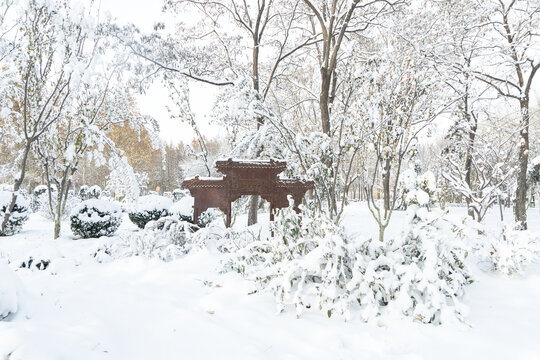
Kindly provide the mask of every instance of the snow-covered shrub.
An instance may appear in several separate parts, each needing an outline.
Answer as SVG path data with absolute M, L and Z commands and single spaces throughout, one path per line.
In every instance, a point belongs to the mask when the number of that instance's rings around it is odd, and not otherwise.
M 471 275 L 464 263 L 468 253 L 463 240 L 463 224 L 455 221 L 445 212 L 439 209 L 428 210 L 434 203 L 437 189 L 435 179 L 430 171 L 415 177 L 410 175 L 405 198 L 405 204 L 407 208 L 408 224 L 399 237 L 382 243 L 370 244 L 361 248 L 354 267 L 355 275 L 349 286 L 352 295 L 360 300 L 362 308 L 362 317 L 367 320 L 385 311 L 407 316 L 424 323 L 439 324 L 452 317 L 464 320 L 464 308 L 459 300 L 464 295 L 464 286 L 472 282 Z
M 88 190 L 88 198 L 91 199 L 98 199 L 101 197 L 102 193 L 102 189 L 97 185 L 92 185 Z
M 71 228 L 74 234 L 86 238 L 95 238 L 103 236 L 109 236 L 115 233 L 121 223 L 121 209 L 115 204 L 107 201 L 96 199 L 90 199 L 82 202 L 72 210 L 71 217 Z
M 185 221 L 192 222 L 193 212 L 194 198 L 188 195 L 182 197 L 177 201 L 175 201 L 169 209 L 170 214 L 173 214 L 178 217 Z
M 32 197 L 31 206 L 32 211 L 35 212 L 39 211 L 42 205 L 46 199 L 45 198 L 47 191 L 47 186 L 45 185 L 39 185 L 34 188 L 34 189 L 32 193 Z
M 193 219 L 193 210 L 194 198 L 189 195 L 184 195 L 181 199 L 177 201 L 170 207 L 169 212 L 171 214 L 178 216 L 181 220 L 189 222 L 194 224 Z M 196 225 L 201 228 L 205 227 L 220 216 L 221 212 L 217 209 L 212 208 L 205 211 L 199 215 Z
M 142 231 L 133 233 L 122 237 L 122 241 L 114 244 L 111 249 L 103 250 L 115 257 L 138 256 L 143 256 L 149 258 L 155 257 L 165 261 L 169 261 L 190 251 L 192 243 L 191 239 L 197 227 L 174 216 L 167 216 L 154 221 L 150 221 Z
M 447 214 L 438 209 L 429 212 L 427 208 L 413 205 L 409 208 L 410 219 L 408 228 L 403 234 L 402 238 L 396 242 L 394 251 L 400 259 L 396 268 L 396 273 L 401 285 L 395 296 L 397 309 L 402 313 L 422 322 L 438 324 L 443 322 L 452 315 L 463 321 L 465 308 L 460 301 L 464 293 L 465 286 L 472 282 L 472 277 L 465 263 L 468 252 L 461 235 L 461 225 L 452 221 Z
M 89 187 L 86 185 L 82 185 L 79 190 L 79 192 L 78 194 L 80 199 L 84 201 L 89 199 Z
M 109 161 L 109 167 L 111 171 L 107 179 L 106 188 L 117 200 L 125 200 L 129 202 L 132 202 L 137 200 L 140 194 L 140 188 L 147 183 L 147 177 L 140 176 L 144 174 L 136 174 L 131 166 L 130 166 L 126 157 L 119 157 L 113 156 Z
M 400 177 L 398 191 L 400 194 L 400 202 L 397 208 L 404 210 L 410 204 L 414 204 L 431 207 L 435 204 L 437 192 L 436 182 L 434 174 L 430 171 L 420 174 L 420 168 L 418 164 L 415 164 L 415 166 L 403 171 Z
M 28 200 L 23 196 L 19 194 L 16 199 L 15 205 L 12 212 L 11 212 L 7 221 L 6 227 L 4 231 L 0 231 L 0 236 L 9 236 L 14 234 L 18 232 L 22 229 L 23 224 L 28 220 L 28 215 L 30 206 Z M 0 221 L 3 221 L 5 215 L 8 210 L 10 204 L 12 199 L 12 192 L 6 191 L 0 191 Z
M 181 247 L 184 247 L 190 235 L 199 228 L 174 216 L 166 216 L 154 221 L 149 222 L 145 228 L 146 232 L 154 234 L 156 238 L 162 238 L 168 243 Z
M 463 242 L 463 225 L 440 210 L 428 210 L 429 201 L 422 201 L 423 195 L 409 197 L 414 203 L 408 203 L 409 224 L 398 238 L 382 241 L 361 238 L 349 239 L 342 228 L 322 214 L 307 208 L 300 217 L 290 209 L 282 210 L 272 226 L 275 236 L 268 239 L 257 239 L 243 245 L 231 255 L 225 269 L 233 269 L 255 282 L 262 290 L 271 291 L 275 297 L 280 311 L 293 305 L 298 315 L 308 309 L 320 309 L 330 316 L 336 314 L 347 317 L 358 316 L 365 322 L 387 314 L 409 317 L 424 323 L 440 324 L 453 317 L 463 320 L 465 311 L 460 301 L 466 285 L 473 280 L 465 264 L 467 252 Z M 417 193 L 418 189 L 411 189 L 410 193 Z M 419 198 L 424 206 L 417 205 Z M 423 180 L 416 184 L 426 184 Z
M 157 195 L 146 195 L 139 198 L 135 207 L 129 213 L 130 220 L 140 228 L 143 229 L 147 223 L 153 220 L 157 220 L 162 217 L 170 215 L 169 210 L 172 205 L 172 201 L 165 197 Z
M 400 194 L 398 198 L 398 203 L 397 208 L 401 210 L 406 209 L 406 199 L 407 195 L 411 190 L 415 190 L 417 187 L 417 177 L 420 169 L 416 166 L 407 169 L 402 172 L 399 178 L 398 187 L 398 193 Z
M 416 204 L 417 205 L 427 207 L 431 207 L 435 203 L 436 199 L 436 193 L 437 191 L 435 177 L 431 171 L 428 171 L 423 174 L 416 177 L 416 181 L 413 182 L 408 189 L 405 198 L 405 203 L 408 205 Z
M 307 309 L 316 309 L 324 311 L 329 316 L 335 313 L 343 314 L 347 312 L 348 298 L 346 284 L 351 275 L 351 261 L 350 246 L 342 228 L 338 226 L 324 215 L 308 208 L 300 215 L 295 213 L 291 208 L 280 210 L 276 220 L 272 225 L 274 236 L 269 239 L 253 241 L 232 256 L 228 266 L 254 281 L 264 289 L 271 291 L 275 296 L 280 312 L 290 305 L 294 306 L 298 316 Z
M 222 214 L 220 210 L 214 208 L 210 208 L 200 214 L 197 220 L 196 224 L 199 228 L 203 228 L 206 227 L 215 220 L 219 218 Z
M 32 202 L 31 207 L 34 212 L 40 212 L 41 215 L 47 218 L 52 218 L 50 213 L 49 198 L 49 188 L 45 185 L 39 185 L 34 188 L 32 195 Z M 50 194 L 54 204 L 57 199 L 57 187 L 53 184 L 50 188 Z
M 393 299 L 396 292 L 400 288 L 400 283 L 395 271 L 397 258 L 389 245 L 389 241 L 382 242 L 370 238 L 368 239 L 357 239 L 357 245 L 351 270 L 352 275 L 346 286 L 349 293 L 349 305 L 360 306 L 359 313 L 361 319 L 365 321 L 371 320 L 381 315 L 386 312 L 386 308 Z
M 475 246 L 475 251 L 481 262 L 489 264 L 489 270 L 501 272 L 506 275 L 510 275 L 522 272 L 524 266 L 533 262 L 540 256 L 540 240 L 538 236 L 528 231 L 520 230 L 516 230 L 509 227 L 504 227 L 498 236 L 491 236 L 481 237 Z
M 347 285 L 351 301 L 356 299 L 360 307 L 360 317 L 366 321 L 387 313 L 410 317 L 421 322 L 439 324 L 453 317 L 463 321 L 465 310 L 459 299 L 464 295 L 464 287 L 471 282 L 471 275 L 464 262 L 468 254 L 463 240 L 461 224 L 455 222 L 440 210 L 429 211 L 426 207 L 420 207 L 416 204 L 408 204 L 409 221 L 407 227 L 397 239 L 387 240 L 383 243 L 379 241 L 367 240 L 360 243 L 356 253 L 356 257 L 353 267 L 353 277 Z
M 18 277 L 7 265 L 0 263 L 0 321 L 8 317 L 9 316 L 18 312 L 21 304 L 21 298 L 23 295 L 23 288 L 20 280 Z
M 261 234 L 254 232 L 251 228 L 241 227 L 240 229 L 228 228 L 224 228 L 224 224 L 221 222 L 214 222 L 198 231 L 193 238 L 193 247 L 211 246 L 214 245 L 219 252 L 229 254 L 234 253 L 257 241 L 261 241 Z
M 22 268 L 32 269 L 45 270 L 50 266 L 51 260 L 49 259 L 37 259 L 37 260 L 32 256 L 31 256 L 25 260 L 22 261 L 19 267 Z
M 188 190 L 176 189 L 175 189 L 172 191 L 173 201 L 176 202 L 177 202 L 183 198 L 190 195 Z

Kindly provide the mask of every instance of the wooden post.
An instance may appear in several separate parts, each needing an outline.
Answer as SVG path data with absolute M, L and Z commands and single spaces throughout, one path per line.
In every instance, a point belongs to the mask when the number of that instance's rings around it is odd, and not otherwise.
M 196 224 L 197 224 L 197 221 L 200 214 L 200 211 L 198 201 L 199 198 L 195 196 L 194 198 L 193 215 L 193 223 Z
M 274 220 L 274 206 L 272 202 L 270 202 L 270 221 L 273 222 Z
M 231 227 L 231 217 L 232 213 L 231 206 L 231 201 L 229 200 L 227 200 L 227 204 L 226 221 L 226 227 L 229 228 Z
M 270 202 L 270 222 L 273 222 L 274 220 L 274 207 L 273 202 Z M 273 239 L 274 235 L 274 231 L 272 230 L 271 230 L 270 235 Z

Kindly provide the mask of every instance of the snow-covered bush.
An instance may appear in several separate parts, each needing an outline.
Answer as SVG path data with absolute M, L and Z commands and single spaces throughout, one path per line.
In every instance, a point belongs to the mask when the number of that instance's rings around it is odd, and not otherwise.
M 428 171 L 423 174 L 416 177 L 416 181 L 410 182 L 405 197 L 405 201 L 406 205 L 410 205 L 415 204 L 421 206 L 427 207 L 431 207 L 435 203 L 436 199 L 436 194 L 437 190 L 435 176 L 431 171 Z
M 261 235 L 260 230 L 258 233 L 249 228 L 243 227 L 238 229 L 230 228 L 224 228 L 224 224 L 221 222 L 213 222 L 208 226 L 201 229 L 193 236 L 193 247 L 211 246 L 215 246 L 217 250 L 223 253 L 231 254 L 236 252 L 257 241 L 261 241 Z
M 133 233 L 126 236 L 122 236 L 122 241 L 116 243 L 108 249 L 101 250 L 101 252 L 106 253 L 114 257 L 139 256 L 150 258 L 158 258 L 164 261 L 170 261 L 190 251 L 192 247 L 192 243 L 191 239 L 197 227 L 174 216 L 167 216 L 154 221 L 150 221 L 142 231 Z
M 169 210 L 172 205 L 172 201 L 165 197 L 157 195 L 146 195 L 139 198 L 135 207 L 129 213 L 130 220 L 140 228 L 143 229 L 147 223 L 153 220 L 157 220 L 162 217 L 170 215 Z
M 136 174 L 125 156 L 120 158 L 115 156 L 109 160 L 109 167 L 111 171 L 107 179 L 106 188 L 117 200 L 125 200 L 129 202 L 135 201 L 139 198 L 140 192 L 140 186 L 147 184 L 147 176 L 146 178 L 142 176 L 144 174 Z
M 193 212 L 194 198 L 190 196 L 183 196 L 177 201 L 175 201 L 169 209 L 170 214 L 173 214 L 185 221 L 192 222 Z
M 401 238 L 393 244 L 393 252 L 396 257 L 395 273 L 399 281 L 400 285 L 394 296 L 394 306 L 392 310 L 396 310 L 421 322 L 439 324 L 448 320 L 451 316 L 464 321 L 465 309 L 460 300 L 464 294 L 465 286 L 472 282 L 472 276 L 465 263 L 468 252 L 461 235 L 462 231 L 461 224 L 453 222 L 442 210 L 428 211 L 427 207 L 422 207 L 412 204 L 408 208 L 409 222 L 408 229 L 404 231 Z
M 169 210 L 169 213 L 178 216 L 181 220 L 189 222 L 194 224 L 193 219 L 193 210 L 194 198 L 189 195 L 185 195 L 177 201 L 173 203 Z M 205 211 L 199 215 L 196 225 L 201 228 L 205 227 L 220 216 L 220 211 L 216 209 L 212 208 Z
M 173 216 L 166 216 L 154 221 L 149 222 L 145 228 L 145 232 L 153 234 L 155 238 L 162 239 L 167 243 L 169 243 L 179 247 L 185 247 L 187 241 L 191 234 L 198 230 L 198 227 Z
M 31 207 L 33 212 L 40 212 L 41 215 L 47 218 L 51 218 L 49 202 L 49 189 L 47 185 L 39 185 L 34 188 L 32 195 L 32 200 Z M 54 204 L 57 199 L 57 187 L 53 184 L 50 188 L 50 194 Z
M 89 187 L 86 185 L 82 185 L 79 190 L 79 198 L 84 201 L 89 199 Z
M 387 312 L 407 316 L 424 323 L 440 324 L 451 317 L 463 320 L 465 311 L 460 301 L 464 293 L 464 287 L 471 282 L 471 275 L 464 262 L 468 254 L 463 239 L 463 224 L 455 221 L 440 209 L 429 210 L 435 198 L 436 190 L 435 180 L 432 172 L 427 172 L 414 178 L 410 177 L 405 198 L 408 218 L 407 226 L 398 238 L 381 242 L 368 241 L 360 246 L 353 269 L 354 276 L 348 287 L 352 297 L 358 299 L 362 309 L 361 316 L 365 321 Z
M 540 256 L 540 238 L 529 231 L 517 230 L 508 227 L 504 227 L 498 236 L 487 236 L 479 238 L 477 243 L 474 247 L 475 251 L 481 262 L 489 264 L 489 270 L 497 271 L 506 275 L 510 275 L 521 272 L 524 266 L 533 262 Z
M 88 190 L 88 198 L 91 199 L 98 199 L 100 198 L 102 193 L 102 189 L 97 185 L 92 185 Z
M 23 295 L 23 288 L 20 280 L 18 277 L 7 265 L 0 263 L 0 321 L 8 317 L 9 316 L 18 312 L 21 304 L 21 298 Z
M 34 188 L 32 195 L 31 208 L 33 212 L 36 212 L 40 210 L 42 205 L 46 200 L 47 186 L 45 185 L 39 185 Z
M 288 306 L 294 306 L 298 315 L 308 309 L 316 309 L 324 311 L 329 316 L 335 313 L 347 313 L 347 293 L 346 284 L 351 275 L 351 261 L 350 246 L 342 228 L 338 226 L 324 215 L 314 210 L 306 209 L 302 215 L 297 214 L 290 208 L 280 210 L 276 220 L 272 225 L 274 236 L 269 239 L 252 242 L 233 255 L 228 265 L 248 278 L 253 280 L 264 289 L 271 291 L 276 298 L 278 310 L 282 311 Z
M 32 269 L 45 270 L 50 266 L 51 260 L 49 259 L 36 259 L 32 256 L 31 256 L 26 259 L 22 261 L 19 267 L 22 268 Z
M 175 189 L 172 191 L 173 201 L 176 202 L 177 202 L 183 198 L 190 195 L 188 190 L 176 189 Z
M 324 215 L 308 208 L 304 210 L 301 216 L 289 208 L 281 211 L 272 225 L 274 236 L 267 239 L 256 239 L 239 247 L 230 257 L 224 268 L 235 270 L 247 278 L 252 280 L 264 291 L 270 291 L 275 295 L 279 311 L 293 305 L 298 315 L 308 309 L 320 309 L 330 316 L 334 314 L 342 315 L 346 318 L 358 315 L 364 322 L 387 314 L 409 317 L 424 323 L 439 324 L 453 318 L 463 320 L 465 311 L 460 301 L 466 285 L 473 280 L 465 264 L 467 252 L 463 242 L 463 225 L 440 210 L 428 210 L 429 201 L 423 201 L 424 195 L 416 196 L 421 190 L 430 199 L 430 194 L 424 190 L 411 188 L 408 207 L 409 223 L 400 236 L 383 242 L 364 238 L 349 239 L 342 228 Z M 425 184 L 423 180 L 415 183 Z
M 82 202 L 72 210 L 71 217 L 71 228 L 74 234 L 86 238 L 95 238 L 103 236 L 109 236 L 115 233 L 121 223 L 121 209 L 115 204 L 107 201 L 96 199 L 90 199 Z
M 201 228 L 207 227 L 210 224 L 215 220 L 219 218 L 222 214 L 223 213 L 219 210 L 214 208 L 210 208 L 200 214 L 197 220 L 197 221 L 196 225 Z
M 10 214 L 4 231 L 0 231 L 0 236 L 9 236 L 14 234 L 18 232 L 22 229 L 23 224 L 28 220 L 28 215 L 30 206 L 28 201 L 23 195 L 18 195 L 13 210 Z M 10 205 L 13 193 L 8 191 L 0 191 L 0 221 L 3 221 L 5 215 Z
M 383 314 L 395 314 L 412 318 L 423 323 L 439 324 L 453 317 L 463 321 L 465 310 L 459 299 L 464 295 L 464 287 L 471 282 L 471 275 L 465 264 L 467 253 L 463 240 L 461 224 L 455 222 L 440 210 L 428 211 L 427 207 L 421 207 L 416 204 L 408 204 L 409 221 L 407 227 L 397 239 L 387 240 L 383 243 L 369 239 L 359 243 L 353 267 L 353 277 L 347 285 L 351 301 L 356 299 L 360 307 L 360 316 L 365 322 Z
M 416 166 L 412 166 L 401 173 L 398 184 L 398 191 L 399 195 L 398 200 L 399 204 L 397 206 L 398 209 L 402 210 L 406 209 L 406 198 L 408 193 L 412 190 L 417 189 L 417 183 L 416 185 L 417 177 L 420 169 Z

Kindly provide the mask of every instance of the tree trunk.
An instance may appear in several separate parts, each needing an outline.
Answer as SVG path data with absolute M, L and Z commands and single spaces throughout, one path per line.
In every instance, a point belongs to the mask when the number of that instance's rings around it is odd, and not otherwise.
M 259 45 L 259 31 L 260 17 L 258 17 L 259 20 L 256 25 L 253 35 L 252 67 L 252 75 L 253 87 L 258 95 L 260 87 L 259 84 L 259 71 L 258 67 L 259 53 L 260 48 Z M 248 221 L 248 226 L 255 225 L 258 221 L 258 210 L 259 196 L 255 195 L 252 195 L 249 200 Z M 263 124 L 264 119 L 261 117 L 256 117 L 256 127 L 258 131 Z M 260 155 L 259 150 L 256 155 L 257 159 Z
M 473 189 L 472 178 L 472 158 L 473 150 L 475 145 L 475 141 L 476 133 L 478 125 L 476 117 L 471 115 L 468 104 L 468 90 L 464 100 L 465 104 L 464 115 L 465 113 L 465 119 L 469 127 L 468 130 L 468 137 L 467 150 L 465 162 L 465 181 L 472 194 Z M 468 212 L 468 215 L 474 219 L 475 218 L 474 211 L 471 205 L 471 200 L 470 196 L 466 196 L 466 200 Z
M 390 159 L 386 159 L 385 162 L 383 177 L 383 186 L 384 206 L 384 210 L 389 212 L 390 208 L 390 176 L 391 164 Z
M 384 241 L 384 237 L 386 226 L 383 226 L 380 222 L 379 224 L 379 240 L 382 244 Z
M 330 90 L 332 83 L 332 73 L 323 67 L 321 70 L 321 89 L 319 101 L 319 105 L 321 116 L 321 122 L 322 132 L 330 138 L 331 136 L 330 108 L 332 99 Z M 331 216 L 337 214 L 336 195 L 335 187 L 331 182 L 328 191 L 328 200 L 329 212 Z M 329 171 L 329 175 L 332 179 L 335 175 L 332 160 L 330 157 L 322 159 Z
M 60 188 L 58 189 L 57 200 L 57 207 L 56 205 L 54 220 L 55 220 L 54 229 L 54 240 L 61 236 L 61 220 L 64 213 L 68 195 L 71 183 L 68 178 L 69 169 L 66 169 L 63 180 L 60 184 Z
M 331 77 L 331 73 L 324 68 L 321 68 L 321 90 L 320 95 L 319 104 L 321 115 L 321 120 L 322 132 L 330 137 L 330 113 L 329 109 L 330 101 L 329 103 L 330 91 Z
M 528 99 L 520 100 L 520 105 L 522 118 L 521 118 L 520 141 L 518 160 L 518 167 L 517 184 L 514 209 L 514 214 L 517 228 L 521 230 L 527 230 L 527 216 L 526 212 L 527 208 L 527 173 L 529 149 L 529 122 Z
M 57 213 L 55 217 L 54 230 L 54 239 L 56 239 L 60 237 L 61 229 L 61 215 Z
M 258 220 L 258 210 L 259 196 L 255 195 L 251 195 L 249 201 L 248 222 L 248 226 L 250 226 L 256 224 Z
M 20 166 L 21 170 L 19 178 L 15 181 L 12 194 L 11 201 L 6 210 L 0 227 L 0 232 L 1 234 L 5 233 L 7 223 L 12 212 L 15 206 L 17 197 L 17 193 L 19 190 L 24 180 L 26 171 L 27 163 L 31 145 L 32 141 L 27 141 L 24 151 Z

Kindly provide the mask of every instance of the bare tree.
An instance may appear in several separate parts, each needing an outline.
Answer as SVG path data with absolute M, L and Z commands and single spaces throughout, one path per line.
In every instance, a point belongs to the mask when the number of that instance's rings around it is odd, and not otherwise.
M 496 0 L 484 2 L 485 10 L 491 14 L 490 21 L 482 25 L 487 30 L 482 53 L 482 62 L 479 69 L 473 72 L 477 78 L 488 85 L 500 96 L 515 101 L 519 106 L 520 121 L 519 128 L 519 140 L 517 183 L 515 198 L 514 214 L 518 229 L 527 229 L 527 218 L 528 194 L 527 173 L 529 160 L 530 98 L 533 81 L 540 67 L 537 51 L 540 40 L 540 35 L 537 31 L 540 27 L 540 5 L 537 1 L 525 0 Z
M 497 119 L 489 114 L 484 112 L 483 129 L 475 129 L 475 147 L 469 147 L 469 138 L 465 137 L 458 140 L 454 138 L 449 139 L 453 146 L 444 148 L 446 152 L 443 157 L 444 165 L 443 178 L 447 180 L 450 187 L 455 193 L 462 196 L 466 199 L 469 213 L 479 222 L 483 220 L 490 207 L 503 195 L 505 190 L 511 187 L 511 181 L 515 172 L 515 163 L 514 158 L 516 150 L 515 134 L 505 126 L 506 119 Z M 461 154 L 454 150 L 460 148 L 460 144 L 455 144 L 456 141 L 466 142 L 461 147 L 467 149 L 467 158 L 470 162 L 471 172 L 464 171 L 461 161 Z M 474 174 L 474 181 L 471 181 L 471 173 Z
M 309 22 L 313 35 L 321 38 L 321 42 L 316 44 L 317 56 L 320 72 L 320 89 L 318 102 L 320 119 L 322 133 L 332 139 L 340 127 L 332 124 L 331 113 L 339 84 L 337 71 L 339 62 L 342 55 L 342 47 L 352 34 L 360 34 L 381 19 L 382 15 L 392 10 L 394 6 L 403 2 L 400 1 L 374 1 L 362 2 L 358 0 L 336 0 L 316 2 L 309 0 L 302 0 L 309 11 Z M 331 184 L 328 188 L 329 205 L 330 215 L 337 214 L 336 189 Z M 330 178 L 337 178 L 337 172 L 334 168 L 334 161 L 331 156 L 323 160 L 330 172 Z
M 16 203 L 17 196 L 25 177 L 32 148 L 38 140 L 65 112 L 67 101 L 71 95 L 72 91 L 70 84 L 75 71 L 72 67 L 73 62 L 77 60 L 77 51 L 66 51 L 59 57 L 58 49 L 71 49 L 67 42 L 74 37 L 79 37 L 82 42 L 85 37 L 81 29 L 58 24 L 60 16 L 52 4 L 50 8 L 35 1 L 30 1 L 16 24 L 18 31 L 22 36 L 16 40 L 18 44 L 8 59 L 11 69 L 17 69 L 17 78 L 7 91 L 7 96 L 3 99 L 4 105 L 12 111 L 8 121 L 14 126 L 21 130 L 22 145 L 20 150 L 19 171 L 14 183 L 12 199 L 2 220 L 1 226 L 2 232 Z M 58 34 L 69 35 L 63 39 Z

